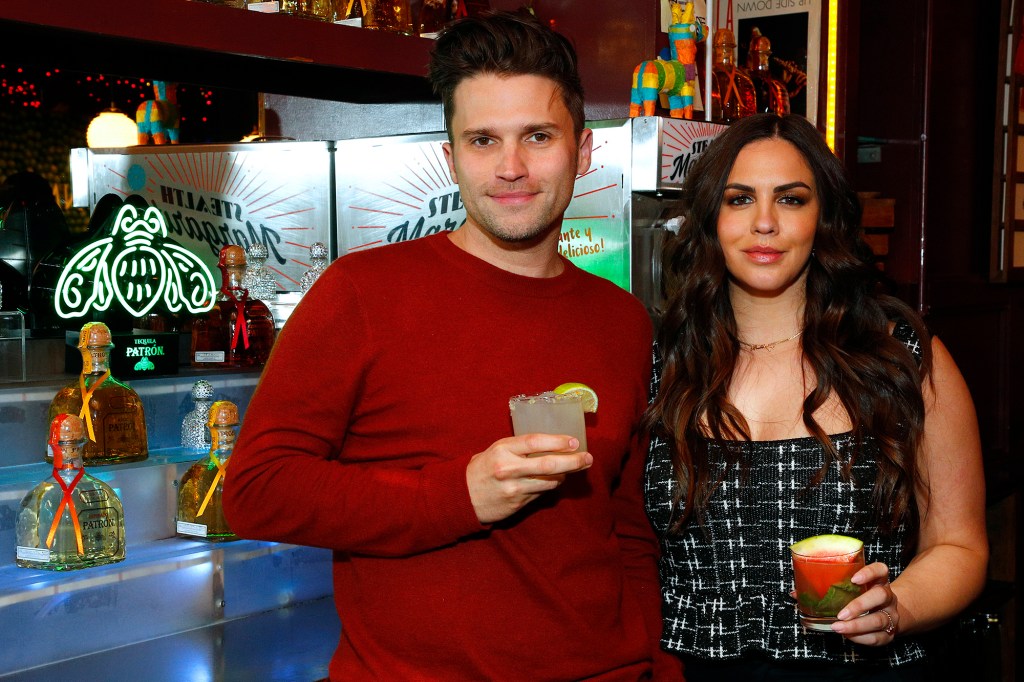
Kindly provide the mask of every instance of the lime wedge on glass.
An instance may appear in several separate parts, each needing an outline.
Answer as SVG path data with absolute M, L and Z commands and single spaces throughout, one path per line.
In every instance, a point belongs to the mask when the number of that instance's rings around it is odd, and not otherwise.
M 598 398 L 596 392 L 591 388 L 583 383 L 573 382 L 561 384 L 553 390 L 554 393 L 561 394 L 580 395 L 582 400 L 583 412 L 594 413 L 597 411 L 598 403 Z

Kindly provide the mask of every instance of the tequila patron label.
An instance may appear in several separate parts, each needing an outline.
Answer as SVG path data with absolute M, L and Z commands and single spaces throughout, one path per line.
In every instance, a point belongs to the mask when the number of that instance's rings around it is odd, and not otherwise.
M 223 485 L 229 459 L 233 449 L 239 425 L 238 407 L 230 401 L 216 401 L 210 408 L 207 424 L 211 439 L 211 445 L 208 455 L 191 466 L 181 478 L 179 484 L 176 526 L 176 533 L 209 541 L 229 541 L 239 539 L 230 529 L 224 517 L 222 503 Z
M 82 355 L 83 367 L 77 382 L 70 384 L 58 392 L 51 402 L 48 415 L 51 421 L 59 414 L 76 414 L 85 422 L 87 440 L 84 451 L 84 463 L 89 464 L 112 464 L 143 460 L 148 456 L 147 432 L 142 402 L 135 390 L 110 375 L 109 353 L 113 345 L 109 328 L 103 322 L 89 322 L 83 326 L 80 332 L 78 347 Z M 46 461 L 53 461 L 49 451 Z
M 110 486 L 86 473 L 83 468 L 83 452 L 87 441 L 85 423 L 77 415 L 59 414 L 52 420 L 48 444 L 54 464 L 51 477 L 35 486 L 22 500 L 16 523 L 16 564 L 21 567 L 60 571 L 79 569 L 122 561 L 125 557 L 125 528 L 121 501 Z

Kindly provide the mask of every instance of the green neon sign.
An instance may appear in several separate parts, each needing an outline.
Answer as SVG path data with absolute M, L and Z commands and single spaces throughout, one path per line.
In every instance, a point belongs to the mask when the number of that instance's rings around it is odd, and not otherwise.
M 193 314 L 204 313 L 213 307 L 216 293 L 213 275 L 200 259 L 169 237 L 163 215 L 157 208 L 150 206 L 139 217 L 139 208 L 126 202 L 118 211 L 109 235 L 88 243 L 73 256 L 62 272 L 56 286 L 54 302 L 57 314 L 64 319 L 83 317 L 91 312 L 107 311 L 115 299 L 125 311 L 136 317 L 143 317 L 161 300 L 171 313 L 184 309 Z

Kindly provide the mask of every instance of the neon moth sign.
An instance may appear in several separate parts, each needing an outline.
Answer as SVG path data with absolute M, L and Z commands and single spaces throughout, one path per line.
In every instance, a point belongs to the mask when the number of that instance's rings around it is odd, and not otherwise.
M 118 211 L 108 236 L 90 242 L 77 252 L 65 266 L 56 285 L 54 301 L 57 314 L 64 319 L 82 317 L 89 313 L 107 311 L 115 299 L 123 309 L 136 317 L 144 316 L 161 300 L 171 313 L 184 309 L 193 314 L 204 313 L 213 307 L 216 290 L 212 273 L 199 258 L 169 237 L 163 215 L 156 207 L 147 207 L 140 217 L 140 208 L 126 202 Z

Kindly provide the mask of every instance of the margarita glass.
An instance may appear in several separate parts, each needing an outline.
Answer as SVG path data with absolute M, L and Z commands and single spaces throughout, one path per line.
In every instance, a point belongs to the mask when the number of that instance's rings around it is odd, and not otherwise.
M 557 394 L 553 392 L 545 392 L 540 394 L 513 396 L 509 403 L 513 424 L 514 434 L 518 436 L 533 433 L 565 435 L 577 438 L 579 442 L 578 451 L 587 451 L 587 444 L 582 396 L 575 394 Z M 538 452 L 530 456 L 553 454 L 548 452 Z

